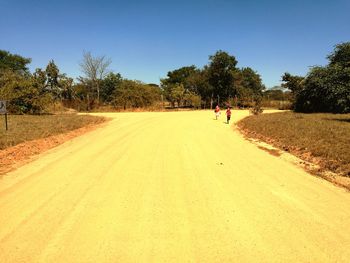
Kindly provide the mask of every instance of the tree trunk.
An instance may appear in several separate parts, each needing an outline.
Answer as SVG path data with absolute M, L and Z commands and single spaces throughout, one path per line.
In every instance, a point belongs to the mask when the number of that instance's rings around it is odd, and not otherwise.
M 88 93 L 87 96 L 87 111 L 90 111 L 90 97 Z
M 97 86 L 96 84 L 97 92 L 97 104 L 99 107 L 100 101 L 100 90 L 99 83 L 97 80 Z

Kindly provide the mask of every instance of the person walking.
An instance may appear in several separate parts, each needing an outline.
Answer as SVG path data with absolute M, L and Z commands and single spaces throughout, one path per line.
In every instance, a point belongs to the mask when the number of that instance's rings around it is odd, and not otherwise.
M 231 108 L 232 107 L 228 106 L 226 112 L 227 119 L 227 123 L 228 125 L 231 117 Z
M 215 108 L 215 111 L 214 109 L 216 120 L 217 120 L 220 115 L 220 108 L 218 104 Z

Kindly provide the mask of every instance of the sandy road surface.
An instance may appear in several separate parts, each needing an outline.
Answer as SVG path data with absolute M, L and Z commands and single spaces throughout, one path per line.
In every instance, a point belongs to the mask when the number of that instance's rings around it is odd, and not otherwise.
M 228 125 L 223 123 L 223 115 L 219 121 L 213 120 L 213 112 L 195 112 L 106 114 L 114 119 L 106 126 L 72 140 L 42 155 L 39 159 L 9 174 L 0 180 L 0 262 L 219 262 L 350 262 L 350 194 L 327 182 L 306 174 L 303 170 L 265 152 L 245 140 Z M 248 113 L 232 111 L 234 120 L 241 118 Z

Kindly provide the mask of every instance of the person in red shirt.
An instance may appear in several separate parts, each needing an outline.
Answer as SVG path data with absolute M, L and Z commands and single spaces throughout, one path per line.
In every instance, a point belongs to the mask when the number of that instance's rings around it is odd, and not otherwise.
M 229 107 L 227 107 L 226 113 L 227 119 L 227 123 L 228 125 L 231 117 L 231 108 Z
M 215 111 L 214 109 L 216 120 L 217 120 L 220 115 L 220 108 L 218 104 L 215 108 Z

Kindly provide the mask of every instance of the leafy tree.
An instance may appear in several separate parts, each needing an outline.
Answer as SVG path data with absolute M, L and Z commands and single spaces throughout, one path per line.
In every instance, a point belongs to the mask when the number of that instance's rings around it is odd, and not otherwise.
M 173 106 L 176 101 L 177 101 L 179 106 L 179 101 L 182 102 L 185 89 L 188 90 L 192 90 L 193 86 L 189 83 L 189 79 L 194 75 L 200 71 L 193 65 L 192 66 L 184 67 L 171 71 L 170 70 L 167 74 L 167 78 L 161 80 L 161 84 L 163 91 L 164 94 L 167 100 L 170 101 Z M 179 94 L 179 86 L 180 86 L 184 89 L 183 91 L 183 95 L 181 96 Z M 180 100 L 178 96 L 182 97 L 181 98 Z
M 334 52 L 327 56 L 327 57 L 329 60 L 329 64 L 330 66 L 337 65 L 344 67 L 350 67 L 350 42 L 346 42 L 346 43 L 337 44 L 335 47 Z
M 45 73 L 39 70 L 36 71 L 35 75 L 29 77 L 9 70 L 2 74 L 0 81 L 0 97 L 8 101 L 9 103 L 9 111 L 20 114 L 27 113 L 35 114 L 39 114 L 44 112 L 46 108 L 52 101 L 50 94 L 45 90 Z
M 70 103 L 72 103 L 76 98 L 76 91 L 73 84 L 73 79 L 69 77 L 68 77 L 64 74 L 62 74 L 59 81 L 59 85 L 61 89 L 61 96 L 63 101 L 67 101 Z
M 192 66 L 184 67 L 182 67 L 173 71 L 169 71 L 167 74 L 167 77 L 165 81 L 165 84 L 181 84 L 185 85 L 188 77 L 197 72 L 197 70 L 195 66 L 193 64 Z
M 119 88 L 114 91 L 114 102 L 113 100 L 115 106 L 122 106 L 124 109 L 129 108 L 134 108 L 145 107 L 150 106 L 156 102 L 160 100 L 160 89 L 149 85 L 147 85 L 137 81 L 127 80 L 123 80 Z
M 29 73 L 29 69 L 28 69 L 27 65 L 31 63 L 31 59 L 29 58 L 25 58 L 21 56 L 14 54 L 9 53 L 9 52 L 4 50 L 0 50 L 0 71 L 5 70 L 10 70 L 20 74 L 25 74 Z
M 111 72 L 101 81 L 101 98 L 103 102 L 105 102 L 109 103 L 113 101 L 113 95 L 115 92 L 120 86 L 122 82 L 122 77 L 119 73 L 115 73 Z
M 236 67 L 237 61 L 235 57 L 230 55 L 226 52 L 220 50 L 213 55 L 209 57 L 210 62 L 207 68 L 208 72 L 208 81 L 210 85 L 213 89 L 212 97 L 217 97 L 223 101 L 225 101 L 231 96 L 235 96 L 237 92 L 236 91 L 236 87 L 235 83 L 239 80 L 239 73 Z
M 210 101 L 212 97 L 213 91 L 212 87 L 209 83 L 208 78 L 208 72 L 206 67 L 205 66 L 203 70 L 199 70 L 189 76 L 186 81 L 186 85 L 191 93 L 198 95 L 203 101 L 205 107 L 210 107 Z
M 260 75 L 252 69 L 248 67 L 241 69 L 241 77 L 242 75 L 241 85 L 245 88 L 250 89 L 254 95 L 259 96 L 263 95 L 262 94 L 262 92 L 265 88 L 262 82 Z
M 307 112 L 322 112 L 345 113 L 350 112 L 350 42 L 338 44 L 332 53 L 327 57 L 329 60 L 329 64 L 324 67 L 313 67 L 308 74 L 303 82 L 302 89 L 296 96 L 295 109 L 296 111 Z
M 53 94 L 54 98 L 55 99 L 59 98 L 61 94 L 61 90 L 59 86 L 59 79 L 60 75 L 59 74 L 59 70 L 53 60 L 50 60 L 48 64 L 45 71 L 47 80 L 47 85 L 52 94 Z
M 296 99 L 295 110 L 301 112 L 323 112 L 346 113 L 350 112 L 350 67 L 345 68 L 340 65 L 336 64 L 328 67 L 313 67 L 305 79 L 304 89 L 300 91 Z
M 200 108 L 201 106 L 201 97 L 195 93 L 194 93 L 190 91 L 186 91 L 184 95 L 184 104 L 187 106 L 195 107 L 196 108 Z
M 282 81 L 284 82 L 282 85 L 282 87 L 287 89 L 291 91 L 294 96 L 298 96 L 297 95 L 303 88 L 303 83 L 304 77 L 293 75 L 289 74 L 291 73 L 286 72 L 282 77 Z
M 258 103 L 256 102 L 261 102 L 262 93 L 265 88 L 262 82 L 260 75 L 252 69 L 248 67 L 239 70 L 240 74 L 240 78 L 239 81 L 236 86 L 240 87 L 236 89 L 236 93 L 240 101 L 240 104 L 245 105 L 249 105 L 250 100 L 251 104 Z
M 180 85 L 176 85 L 172 88 L 170 96 L 171 96 L 172 101 L 176 101 L 178 105 L 178 107 L 180 107 L 184 99 L 185 93 L 185 89 L 183 85 L 184 84 L 178 84 Z

